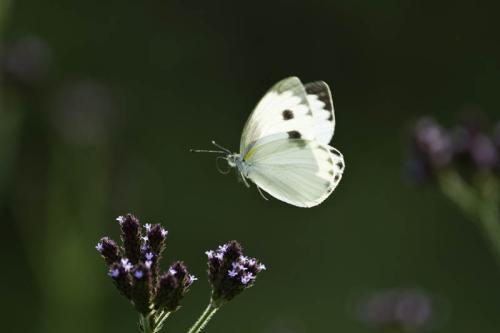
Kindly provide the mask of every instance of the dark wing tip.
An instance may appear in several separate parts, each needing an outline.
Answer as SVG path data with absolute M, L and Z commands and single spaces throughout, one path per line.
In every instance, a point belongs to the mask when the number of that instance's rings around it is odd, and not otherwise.
M 313 95 L 317 96 L 319 100 L 325 104 L 325 109 L 333 113 L 333 108 L 332 97 L 330 89 L 327 83 L 323 81 L 314 81 L 316 82 L 311 82 L 304 85 L 307 94 Z

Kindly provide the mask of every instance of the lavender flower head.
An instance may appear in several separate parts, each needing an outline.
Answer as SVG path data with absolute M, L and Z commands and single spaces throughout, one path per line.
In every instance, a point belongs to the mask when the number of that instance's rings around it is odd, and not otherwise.
M 120 225 L 123 245 L 121 247 L 108 237 L 103 237 L 95 247 L 104 259 L 108 267 L 108 274 L 119 292 L 132 302 L 136 310 L 144 316 L 148 316 L 153 308 L 157 311 L 175 311 L 179 306 L 181 300 L 196 278 L 188 273 L 185 265 L 181 262 L 176 262 L 169 268 L 168 272 L 161 275 L 159 261 L 165 248 L 166 237 L 168 232 L 159 224 L 152 225 L 148 224 L 144 226 L 146 233 L 144 237 L 141 232 L 142 228 L 140 221 L 133 214 L 127 214 L 116 219 Z
M 267 268 L 256 259 L 247 257 L 242 254 L 242 246 L 236 241 L 231 241 L 227 243 L 219 246 L 217 250 L 211 250 L 206 252 L 208 259 L 208 275 L 212 290 L 212 302 L 215 307 L 219 307 L 226 302 L 229 301 L 244 290 L 253 286 L 258 274 Z

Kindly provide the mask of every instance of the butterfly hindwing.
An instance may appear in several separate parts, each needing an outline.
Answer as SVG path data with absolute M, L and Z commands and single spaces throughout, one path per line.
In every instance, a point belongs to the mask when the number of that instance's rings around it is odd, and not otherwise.
M 251 179 L 255 184 L 274 197 L 290 204 L 301 207 L 311 207 L 317 205 L 327 198 L 335 188 L 341 179 L 344 168 L 344 161 L 342 155 L 335 149 L 325 144 L 309 140 L 284 138 L 262 143 L 258 141 L 249 153 L 245 161 L 248 167 L 247 177 Z
M 322 143 L 327 144 L 330 142 L 333 136 L 335 127 L 335 118 L 331 92 L 327 84 L 322 81 L 316 81 L 304 85 L 310 107 L 313 114 L 314 129 L 315 135 L 315 140 Z
M 300 80 L 296 77 L 289 77 L 275 84 L 264 96 L 257 105 L 245 125 L 241 139 L 240 148 L 240 153 L 244 156 L 259 139 L 277 134 L 281 134 L 292 139 L 297 139 L 314 140 L 315 135 L 313 115 L 311 111 L 305 89 Z

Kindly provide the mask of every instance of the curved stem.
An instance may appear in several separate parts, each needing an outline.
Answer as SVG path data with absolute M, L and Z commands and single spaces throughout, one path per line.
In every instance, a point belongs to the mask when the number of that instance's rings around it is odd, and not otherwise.
M 487 175 L 480 176 L 476 186 L 469 185 L 455 172 L 451 171 L 447 171 L 439 174 L 439 183 L 444 194 L 464 211 L 471 220 L 479 222 L 478 223 L 484 238 L 488 241 L 490 248 L 495 256 L 500 267 L 500 218 L 498 188 L 498 182 L 492 177 Z
M 141 314 L 140 315 L 140 320 L 139 318 L 141 328 L 143 333 L 154 333 L 154 329 L 151 325 L 150 321 L 149 316 L 145 316 Z
M 214 307 L 211 301 L 203 313 L 198 319 L 193 326 L 189 329 L 188 333 L 197 333 L 202 331 L 211 319 L 216 312 L 218 311 L 219 307 Z

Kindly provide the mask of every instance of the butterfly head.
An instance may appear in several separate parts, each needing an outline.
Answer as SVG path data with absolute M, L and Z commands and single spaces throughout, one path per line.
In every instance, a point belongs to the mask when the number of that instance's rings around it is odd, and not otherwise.
M 220 154 L 223 156 L 216 156 L 216 163 L 217 169 L 220 173 L 224 174 L 228 174 L 232 168 L 236 168 L 240 174 L 246 174 L 246 167 L 243 159 L 240 154 L 231 152 L 230 150 L 221 146 L 214 141 L 211 141 L 213 145 L 221 150 L 195 150 L 191 149 L 191 152 L 195 152 L 212 153 Z M 230 168 L 222 168 L 220 164 L 219 164 L 221 160 L 225 160 Z

